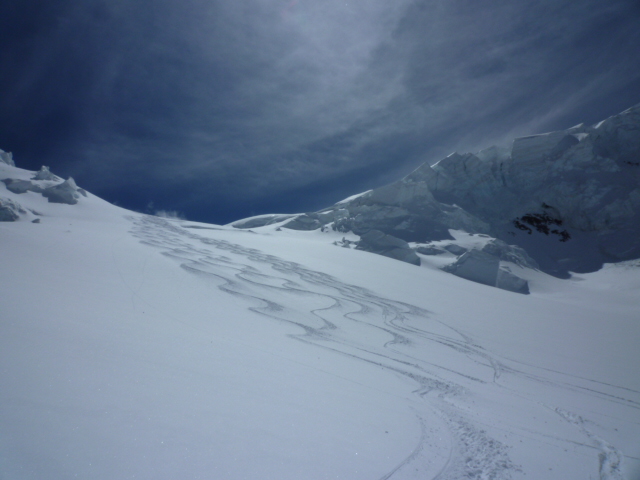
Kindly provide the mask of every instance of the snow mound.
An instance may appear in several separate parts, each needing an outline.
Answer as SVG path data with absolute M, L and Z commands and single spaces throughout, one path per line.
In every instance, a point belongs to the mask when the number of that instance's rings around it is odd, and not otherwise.
M 51 203 L 60 203 L 72 205 L 77 204 L 81 194 L 87 195 L 77 187 L 73 178 L 69 177 L 69 179 L 62 183 L 48 188 L 43 191 L 42 194 Z
M 0 162 L 4 163 L 10 166 L 15 167 L 15 164 L 11 152 L 6 152 L 0 149 Z
M 28 191 L 32 191 L 38 193 L 43 193 L 43 188 L 39 186 L 28 180 L 9 179 L 5 179 L 2 181 L 6 184 L 7 189 L 13 193 L 20 194 L 25 193 Z
M 57 176 L 50 172 L 49 167 L 46 166 L 42 166 L 40 170 L 37 172 L 33 178 L 35 180 L 47 180 L 52 181 L 61 180 Z
M 73 178 L 69 177 L 66 181 L 62 181 L 59 177 L 53 174 L 48 167 L 44 166 L 37 172 L 30 172 L 16 167 L 11 157 L 11 163 L 3 162 L 7 165 L 2 168 L 0 180 L 3 182 L 7 190 L 13 194 L 21 195 L 30 192 L 40 194 L 47 199 L 49 203 L 57 203 L 73 205 L 77 204 L 81 196 L 87 197 L 88 195 L 84 189 L 78 187 Z
M 19 220 L 21 214 L 26 214 L 27 212 L 20 204 L 8 198 L 0 197 L 0 222 L 10 222 Z

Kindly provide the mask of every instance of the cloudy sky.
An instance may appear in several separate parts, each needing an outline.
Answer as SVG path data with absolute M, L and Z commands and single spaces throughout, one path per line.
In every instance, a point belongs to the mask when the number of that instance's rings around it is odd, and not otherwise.
M 432 163 L 454 151 L 475 151 L 520 136 L 596 122 L 640 102 L 640 2 L 634 0 L 96 0 L 23 0 L 0 5 L 0 148 L 13 153 L 19 167 L 37 170 L 43 163 L 62 176 L 73 176 L 79 185 L 108 200 L 139 211 L 176 210 L 192 220 L 223 223 L 258 213 L 314 211 L 352 194 L 396 180 L 424 162 Z

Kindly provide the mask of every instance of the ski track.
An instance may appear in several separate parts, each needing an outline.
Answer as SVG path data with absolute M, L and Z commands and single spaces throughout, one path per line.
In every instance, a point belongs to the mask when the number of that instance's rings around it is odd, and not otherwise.
M 588 422 L 581 416 L 576 414 L 559 408 L 552 409 L 565 420 L 576 427 L 587 437 L 591 440 L 592 444 L 598 449 L 599 470 L 600 480 L 624 480 L 624 476 L 622 466 L 623 457 L 622 453 L 613 446 L 587 429 L 586 425 Z
M 424 400 L 425 412 L 415 411 L 422 430 L 420 442 L 406 459 L 380 479 L 424 478 L 424 470 L 429 470 L 433 479 L 452 480 L 460 478 L 506 480 L 521 469 L 509 459 L 509 447 L 491 437 L 458 408 L 453 400 L 468 397 L 472 392 L 464 385 L 470 382 L 488 383 L 521 397 L 521 393 L 510 389 L 500 382 L 501 377 L 511 375 L 538 384 L 576 391 L 640 410 L 640 403 L 622 395 L 640 392 L 499 357 L 475 343 L 472 338 L 436 319 L 428 311 L 412 305 L 381 297 L 363 288 L 343 283 L 328 275 L 259 251 L 226 241 L 202 237 L 160 217 L 127 217 L 134 225 L 131 233 L 145 244 L 160 249 L 162 254 L 175 260 L 185 271 L 215 281 L 219 289 L 244 300 L 250 310 L 278 321 L 296 325 L 304 332 L 289 337 L 353 359 L 376 365 L 416 382 L 415 396 Z M 550 408 L 580 431 L 598 452 L 600 480 L 622 480 L 622 453 L 586 428 L 587 420 L 571 412 L 541 404 L 544 408 Z M 428 449 L 427 417 L 439 416 L 448 429 L 451 445 L 440 470 L 433 473 L 433 451 Z M 420 354 L 436 348 L 461 357 L 468 363 L 488 370 L 484 378 L 421 358 Z M 301 297 L 315 306 L 303 312 L 297 308 Z M 355 326 L 360 333 L 365 328 L 373 334 L 359 337 L 349 332 Z M 376 345 L 372 338 L 387 338 Z M 619 392 L 616 396 L 598 386 Z M 460 383 L 453 382 L 454 375 L 460 378 Z

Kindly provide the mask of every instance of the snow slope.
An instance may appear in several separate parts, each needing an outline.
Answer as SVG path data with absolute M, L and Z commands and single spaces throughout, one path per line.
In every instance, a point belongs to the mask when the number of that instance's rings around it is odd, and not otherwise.
M 633 262 L 610 265 L 599 271 L 562 280 L 532 270 L 529 274 L 530 295 L 519 295 L 460 279 L 426 263 L 420 268 L 377 255 L 332 245 L 344 235 L 337 232 L 278 230 L 278 223 L 248 230 L 146 216 L 115 207 L 88 193 L 74 205 L 49 203 L 39 192 L 11 193 L 0 182 L 0 197 L 20 204 L 26 213 L 16 222 L 0 222 L 0 479 L 112 479 L 116 478 L 197 479 L 633 479 L 640 477 L 640 301 L 640 266 Z M 0 178 L 30 179 L 33 173 L 0 163 Z

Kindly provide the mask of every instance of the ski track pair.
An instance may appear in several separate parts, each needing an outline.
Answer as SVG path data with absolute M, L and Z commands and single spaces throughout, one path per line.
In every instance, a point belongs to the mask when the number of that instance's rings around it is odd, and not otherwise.
M 275 320 L 299 326 L 304 333 L 289 335 L 295 339 L 347 357 L 379 366 L 388 372 L 401 375 L 416 382 L 415 395 L 424 400 L 424 411 L 415 411 L 422 433 L 420 441 L 411 454 L 391 471 L 382 476 L 381 480 L 396 478 L 424 478 L 425 471 L 429 471 L 434 479 L 449 480 L 461 478 L 507 480 L 520 468 L 509 459 L 509 447 L 493 438 L 471 421 L 465 413 L 455 406 L 455 399 L 471 395 L 464 382 L 489 382 L 471 374 L 420 358 L 424 344 L 446 348 L 491 371 L 491 382 L 498 388 L 507 389 L 500 382 L 501 376 L 514 375 L 531 382 L 577 391 L 640 410 L 640 402 L 621 396 L 625 393 L 640 393 L 628 389 L 529 365 L 505 358 L 499 359 L 462 332 L 434 318 L 433 314 L 419 307 L 382 297 L 360 287 L 344 283 L 328 275 L 259 251 L 226 241 L 200 236 L 159 217 L 128 217 L 134 224 L 132 232 L 142 243 L 158 248 L 165 255 L 177 261 L 184 270 L 196 275 L 216 279 L 220 290 L 243 299 L 248 309 Z M 585 435 L 585 446 L 597 449 L 601 480 L 622 480 L 622 452 L 589 431 L 585 425 L 588 421 L 576 414 L 540 403 L 543 407 L 550 408 Z M 449 431 L 448 452 L 442 452 L 443 459 L 438 467 L 433 465 L 433 449 L 438 447 L 430 444 L 427 419 L 439 418 Z M 349 334 L 349 324 L 355 324 L 392 339 L 375 346 Z M 295 306 L 300 301 L 287 303 L 287 297 L 305 297 L 321 306 L 302 313 Z M 616 396 L 599 387 L 610 387 L 622 393 Z M 460 377 L 461 383 L 451 382 L 451 374 Z M 526 366 L 541 373 L 525 371 Z M 447 380 L 438 371 L 447 373 Z

